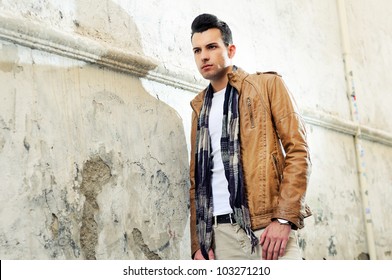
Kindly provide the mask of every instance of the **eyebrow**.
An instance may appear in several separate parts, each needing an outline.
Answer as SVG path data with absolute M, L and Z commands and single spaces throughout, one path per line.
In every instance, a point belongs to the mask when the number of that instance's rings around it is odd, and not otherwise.
M 207 47 L 212 46 L 219 45 L 218 42 L 212 42 L 205 45 L 205 47 Z M 193 50 L 197 50 L 203 48 L 198 46 L 196 47 L 194 47 Z
M 206 47 L 215 45 L 219 45 L 218 44 L 217 42 L 212 42 L 208 44 L 207 43 Z

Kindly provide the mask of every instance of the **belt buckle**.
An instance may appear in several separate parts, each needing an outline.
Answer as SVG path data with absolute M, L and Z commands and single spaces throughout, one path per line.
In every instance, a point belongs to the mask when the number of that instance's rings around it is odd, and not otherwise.
M 219 226 L 218 225 L 217 216 L 214 216 L 214 225 L 213 225 L 215 228 Z
M 233 213 L 229 213 L 230 223 L 230 224 L 234 225 L 232 224 L 235 224 L 234 218 L 233 214 L 234 215 Z

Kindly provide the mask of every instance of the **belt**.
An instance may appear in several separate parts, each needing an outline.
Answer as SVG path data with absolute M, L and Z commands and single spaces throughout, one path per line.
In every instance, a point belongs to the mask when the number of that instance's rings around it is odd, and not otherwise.
M 233 213 L 228 213 L 230 214 L 226 214 L 215 216 L 214 217 L 214 221 L 215 225 L 220 224 L 229 223 L 233 224 L 237 221 L 235 221 Z

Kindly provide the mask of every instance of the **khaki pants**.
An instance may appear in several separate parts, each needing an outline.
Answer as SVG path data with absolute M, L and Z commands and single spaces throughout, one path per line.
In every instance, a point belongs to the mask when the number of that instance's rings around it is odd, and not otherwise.
M 227 223 L 228 224 L 219 224 L 214 227 L 214 247 L 215 259 L 220 260 L 260 260 L 262 257 L 262 248 L 259 244 L 255 249 L 255 253 L 251 254 L 251 246 L 250 241 L 244 230 L 240 228 L 240 225 Z M 289 240 L 286 246 L 285 255 L 278 259 L 287 260 L 301 260 L 301 254 L 297 240 L 297 231 L 292 230 L 289 237 Z M 254 232 L 256 236 L 259 240 L 264 229 L 262 229 Z

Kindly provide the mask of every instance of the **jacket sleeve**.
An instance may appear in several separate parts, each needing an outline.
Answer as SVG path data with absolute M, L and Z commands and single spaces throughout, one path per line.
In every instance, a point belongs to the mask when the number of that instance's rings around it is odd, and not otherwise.
M 281 182 L 278 202 L 278 206 L 273 214 L 273 218 L 282 218 L 287 220 L 294 224 L 298 229 L 304 227 L 303 219 L 311 214 L 304 201 L 311 170 L 311 163 L 307 141 L 306 130 L 304 123 L 295 102 L 294 98 L 288 90 L 280 76 L 275 75 L 275 77 L 269 85 L 269 97 L 271 109 L 271 114 L 275 124 L 277 136 L 280 138 L 285 155 L 283 170 L 283 178 Z
M 193 111 L 192 116 L 191 137 L 191 141 L 190 164 L 190 225 L 191 247 L 191 256 L 193 257 L 194 253 L 199 249 L 199 244 L 197 235 L 196 224 L 196 217 L 195 194 L 195 145 L 196 139 L 197 119 L 196 115 Z

